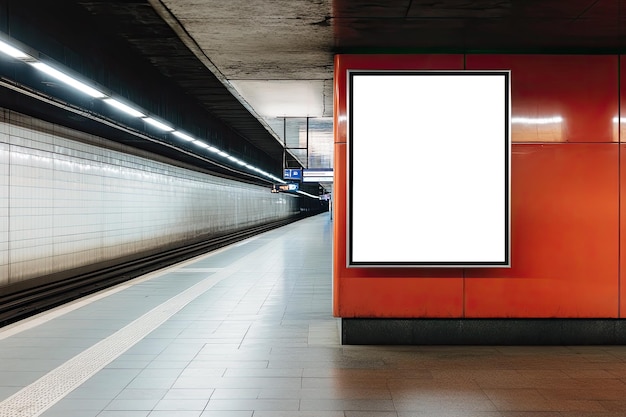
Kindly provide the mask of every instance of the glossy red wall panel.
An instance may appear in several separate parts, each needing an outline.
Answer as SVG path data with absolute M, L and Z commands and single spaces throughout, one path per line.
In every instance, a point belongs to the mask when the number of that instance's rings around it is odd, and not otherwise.
M 617 56 L 613 55 L 597 55 L 593 56 L 573 55 L 466 55 L 466 69 L 511 69 L 512 142 L 610 142 L 617 141 L 614 119 L 617 115 L 618 91 Z M 548 119 L 557 116 L 561 117 L 563 121 L 550 123 Z
M 620 289 L 619 258 L 626 260 L 626 253 L 619 251 L 619 147 L 616 142 L 618 130 L 613 118 L 617 115 L 618 95 L 618 65 L 616 56 L 467 55 L 465 61 L 468 69 L 512 69 L 512 116 L 534 120 L 557 116 L 563 117 L 559 128 L 545 124 L 514 124 L 512 130 L 514 142 L 532 142 L 514 144 L 511 165 L 511 225 L 512 269 L 492 269 L 346 268 L 346 69 L 459 69 L 464 62 L 459 55 L 384 55 L 338 55 L 335 67 L 335 166 L 334 315 L 345 317 L 617 317 L 620 304 L 626 309 L 624 284 Z
M 620 317 L 626 317 L 626 145 L 623 144 L 626 142 L 626 57 L 620 56 L 620 107 L 621 111 L 619 132 L 621 137 L 620 152 L 620 243 L 620 290 L 619 294 L 620 306 Z
M 512 155 L 511 235 L 512 268 L 492 268 L 466 269 L 465 304 L 466 317 L 617 317 L 618 253 L 618 144 L 518 144 L 513 146 Z
M 620 249 L 619 258 L 620 262 L 619 285 L 619 291 L 618 295 L 619 299 L 619 318 L 626 318 L 626 169 L 625 162 L 622 162 L 620 172 L 620 224 L 619 228 L 620 234 Z M 620 143 L 620 161 L 626 161 L 626 145 Z M 622 126 L 622 132 L 624 131 Z M 623 138 L 624 133 L 622 133 Z

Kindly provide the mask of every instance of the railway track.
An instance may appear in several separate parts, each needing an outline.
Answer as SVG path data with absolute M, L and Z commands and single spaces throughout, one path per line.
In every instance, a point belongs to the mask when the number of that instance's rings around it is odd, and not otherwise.
M 98 270 L 78 275 L 32 288 L 14 292 L 4 295 L 0 294 L 0 327 L 20 320 L 98 291 L 121 283 L 145 274 L 206 253 L 267 231 L 275 229 L 309 216 L 304 214 L 292 218 L 266 224 L 224 235 L 134 260 L 122 263 Z

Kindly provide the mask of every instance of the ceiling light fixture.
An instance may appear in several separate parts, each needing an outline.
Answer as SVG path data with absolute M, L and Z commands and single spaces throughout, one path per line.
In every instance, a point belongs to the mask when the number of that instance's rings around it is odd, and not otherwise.
M 103 101 L 108 104 L 126 113 L 131 116 L 141 118 L 145 117 L 147 116 L 143 113 L 117 100 L 112 98 L 104 98 Z
M 81 82 L 42 62 L 32 62 L 31 65 L 37 69 L 78 90 L 92 97 L 97 98 L 103 98 L 107 96 L 105 94 Z
M 175 130 L 171 127 L 157 120 L 150 117 L 147 117 L 143 119 L 143 120 L 155 127 L 156 127 L 161 130 L 168 132 L 171 132 Z
M 19 59 L 24 59 L 29 58 L 29 55 L 14 47 L 2 41 L 0 41 L 0 52 L 1 52 L 14 58 Z
M 208 148 L 210 146 L 205 143 L 201 141 L 197 140 L 193 140 L 193 142 L 192 143 L 197 146 L 204 148 Z
M 176 136 L 184 140 L 192 142 L 196 140 L 192 137 L 184 133 L 177 131 L 176 131 L 171 132 Z

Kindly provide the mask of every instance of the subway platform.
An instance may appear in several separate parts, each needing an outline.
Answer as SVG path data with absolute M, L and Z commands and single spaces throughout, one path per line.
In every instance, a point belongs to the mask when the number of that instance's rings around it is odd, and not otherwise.
M 0 417 L 311 417 L 535 417 L 614 417 L 626 415 L 626 346 L 569 347 L 341 346 L 339 319 L 332 317 L 332 222 L 327 212 L 134 280 L 0 330 Z

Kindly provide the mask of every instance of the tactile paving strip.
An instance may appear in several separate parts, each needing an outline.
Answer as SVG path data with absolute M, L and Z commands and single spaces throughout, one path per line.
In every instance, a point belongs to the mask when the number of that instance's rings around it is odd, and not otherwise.
M 100 370 L 154 330 L 189 303 L 212 287 L 220 281 L 233 273 L 252 257 L 262 257 L 265 252 L 272 249 L 274 245 L 270 242 L 210 277 L 189 288 L 183 292 L 163 303 L 110 336 L 94 345 L 0 403 L 0 417 L 37 417 Z

